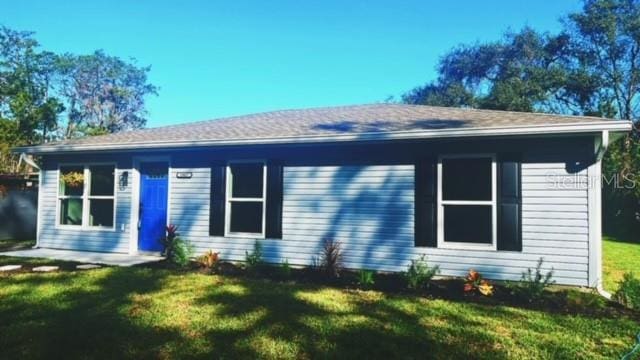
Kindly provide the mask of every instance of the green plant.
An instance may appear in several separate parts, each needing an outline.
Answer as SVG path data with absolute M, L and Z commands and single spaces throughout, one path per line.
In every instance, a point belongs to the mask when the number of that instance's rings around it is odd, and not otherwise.
M 412 290 L 417 290 L 427 288 L 429 284 L 429 282 L 435 275 L 439 273 L 439 266 L 429 267 L 427 263 L 425 255 L 421 255 L 420 258 L 412 260 L 407 270 L 403 275 L 407 284 L 407 287 Z
M 160 240 L 164 249 L 162 253 L 169 262 L 179 267 L 185 267 L 188 265 L 193 254 L 193 249 L 189 243 L 178 236 L 178 227 L 175 225 L 170 225 L 166 227 L 166 236 Z
M 465 279 L 465 282 L 463 290 L 467 293 L 477 291 L 483 295 L 488 296 L 493 295 L 493 291 L 494 289 L 490 282 L 484 279 L 480 273 L 472 269 L 470 269 Z
M 278 269 L 278 273 L 281 278 L 288 279 L 291 277 L 292 271 L 291 267 L 288 261 L 288 259 L 284 259 L 281 263 Z
M 198 258 L 198 263 L 204 268 L 209 270 L 213 269 L 217 266 L 219 259 L 219 253 L 212 250 L 210 250 Z
M 83 185 L 84 179 L 84 174 L 80 172 L 76 171 L 72 171 L 60 175 L 60 181 L 66 185 L 70 187 L 78 187 Z
M 340 243 L 331 239 L 325 239 L 323 244 L 323 248 L 320 261 L 320 268 L 327 276 L 331 278 L 335 278 L 339 277 L 343 267 L 342 260 L 341 247 Z
M 542 270 L 542 266 L 544 261 L 541 257 L 536 264 L 535 272 L 529 267 L 526 272 L 523 272 L 520 282 L 514 283 L 508 283 L 507 287 L 511 290 L 512 294 L 531 302 L 540 300 L 543 296 L 546 288 L 556 282 L 552 280 L 554 270 L 553 269 L 545 273 Z
M 368 288 L 374 285 L 375 283 L 375 272 L 371 270 L 367 270 L 363 269 L 358 271 L 358 276 L 357 280 L 358 286 L 362 287 L 363 288 Z
M 640 310 L 640 279 L 636 278 L 633 274 L 628 272 L 623 275 L 623 279 L 619 283 L 619 287 L 613 296 L 613 299 L 626 307 L 633 309 Z
M 248 271 L 255 271 L 263 265 L 263 248 L 262 243 L 256 240 L 254 243 L 252 252 L 245 251 L 246 256 L 245 257 L 245 265 Z

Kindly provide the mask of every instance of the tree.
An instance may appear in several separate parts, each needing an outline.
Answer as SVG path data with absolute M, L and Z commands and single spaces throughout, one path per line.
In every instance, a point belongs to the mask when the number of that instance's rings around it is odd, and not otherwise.
M 571 46 L 570 53 L 576 63 L 590 76 L 595 79 L 598 85 L 594 92 L 600 103 L 612 104 L 616 117 L 624 119 L 638 119 L 640 110 L 640 1 L 634 0 L 586 0 L 582 12 L 570 14 L 565 22 L 565 30 L 571 40 Z
M 57 54 L 40 50 L 32 32 L 16 31 L 0 25 L 0 132 L 0 172 L 16 171 L 17 157 L 10 154 L 9 149 L 21 145 L 28 145 L 74 137 L 98 135 L 144 127 L 146 120 L 145 96 L 157 93 L 157 87 L 149 83 L 147 77 L 150 67 L 138 67 L 133 59 L 128 62 L 100 51 L 90 55 Z
M 21 145 L 37 144 L 50 138 L 50 132 L 56 129 L 59 115 L 65 108 L 56 97 L 51 96 L 53 89 L 53 79 L 57 73 L 55 65 L 56 55 L 49 52 L 37 52 L 38 44 L 30 32 L 18 32 L 5 27 L 0 27 L 0 128 L 2 132 L 0 136 L 0 172 L 13 172 L 17 170 L 17 157 L 10 153 L 10 147 Z
M 30 32 L 18 32 L 5 27 L 0 27 L 0 116 L 16 121 L 18 125 L 17 129 L 21 132 L 21 137 L 27 144 L 31 144 L 46 140 L 47 132 L 54 129 L 57 125 L 57 117 L 64 109 L 62 104 L 57 98 L 50 96 L 53 90 L 53 79 L 56 75 L 56 55 L 49 52 L 36 52 L 38 44 Z
M 507 33 L 502 40 L 488 43 L 458 46 L 441 58 L 438 68 L 438 80 L 405 94 L 403 98 L 406 103 L 452 106 L 463 106 L 502 110 L 523 111 L 577 111 L 570 108 L 583 106 L 575 94 L 587 87 L 596 86 L 583 77 L 577 81 L 580 74 L 566 66 L 565 55 L 568 50 L 569 40 L 565 34 L 557 35 L 541 34 L 530 28 L 525 28 L 517 33 Z M 588 97 L 582 103 L 588 103 Z
M 87 135 L 94 135 L 142 128 L 146 123 L 146 113 L 144 98 L 150 94 L 157 95 L 157 87 L 147 82 L 147 77 L 150 67 L 138 67 L 133 63 L 128 63 L 116 57 L 109 56 L 100 50 L 91 55 L 78 56 L 67 54 L 61 57 L 59 64 L 62 74 L 61 93 L 66 101 L 68 109 L 68 118 L 64 134 L 65 138 Z

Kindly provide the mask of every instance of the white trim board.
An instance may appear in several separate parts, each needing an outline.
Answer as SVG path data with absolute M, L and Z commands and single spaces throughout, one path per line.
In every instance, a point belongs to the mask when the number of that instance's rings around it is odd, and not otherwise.
M 268 169 L 266 160 L 231 160 L 227 162 L 225 170 L 226 174 L 225 195 L 225 237 L 252 237 L 262 239 L 266 239 L 266 223 L 267 183 L 267 173 Z M 262 198 L 247 198 L 244 200 L 241 198 L 233 198 L 232 195 L 233 175 L 230 168 L 234 164 L 262 164 L 263 168 Z M 245 233 L 231 232 L 230 230 L 231 212 L 231 204 L 233 201 L 262 202 L 262 233 Z
M 55 223 L 54 227 L 57 229 L 66 229 L 84 231 L 117 232 L 117 208 L 118 202 L 117 198 L 118 182 L 118 166 L 117 162 L 111 161 L 106 162 L 62 162 L 58 163 L 56 172 Z M 112 227 L 100 226 L 89 226 L 90 206 L 90 196 L 91 177 L 89 168 L 92 166 L 100 166 L 103 165 L 110 165 L 114 166 L 113 210 Z M 73 196 L 73 198 L 81 198 L 83 207 L 81 225 L 66 225 L 60 224 L 60 169 L 62 167 L 72 167 L 74 166 L 78 167 L 83 166 L 83 194 L 80 196 Z M 107 197 L 110 201 L 111 196 Z
M 496 153 L 474 153 L 472 154 L 442 154 L 438 156 L 437 169 L 437 230 L 437 247 L 445 249 L 474 250 L 484 250 L 497 251 L 497 174 Z M 442 163 L 443 159 L 473 159 L 476 158 L 491 159 L 491 177 L 492 196 L 491 200 L 481 201 L 468 201 L 464 200 L 460 201 L 448 200 L 443 200 L 442 179 L 443 174 L 442 167 Z M 481 244 L 454 242 L 446 242 L 444 230 L 444 205 L 484 205 L 492 207 L 492 244 Z
M 131 204 L 130 225 L 129 254 L 134 255 L 139 254 L 138 247 L 139 208 L 141 183 L 140 170 L 141 163 L 150 162 L 166 162 L 168 166 L 167 170 L 168 174 L 167 193 L 167 220 L 166 225 L 171 224 L 170 220 L 172 199 L 171 193 L 172 193 L 172 157 L 168 155 L 166 156 L 134 156 L 132 160 L 132 165 L 130 182 L 131 190 Z
M 588 167 L 588 178 L 593 180 L 589 180 L 588 197 L 588 214 L 589 244 L 588 250 L 589 254 L 588 279 L 588 283 L 590 287 L 600 288 L 602 284 L 602 188 L 602 164 L 600 159 L 596 159 L 596 162 Z M 596 136 L 594 140 L 595 153 L 597 154 L 604 137 Z

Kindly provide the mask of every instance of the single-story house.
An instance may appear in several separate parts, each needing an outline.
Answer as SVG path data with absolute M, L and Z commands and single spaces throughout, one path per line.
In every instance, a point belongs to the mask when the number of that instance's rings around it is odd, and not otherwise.
M 177 224 L 181 237 L 188 240 L 199 254 L 213 248 L 225 260 L 242 261 L 258 239 L 263 245 L 265 260 L 276 263 L 286 260 L 293 265 L 309 265 L 319 257 L 324 239 L 341 242 L 344 267 L 403 272 L 412 260 L 424 254 L 431 265 L 439 265 L 443 275 L 461 276 L 473 267 L 489 278 L 517 280 L 542 257 L 546 269 L 554 268 L 556 283 L 596 287 L 601 279 L 601 158 L 612 136 L 630 131 L 632 123 L 601 118 L 393 104 L 373 104 L 270 112 L 69 140 L 14 150 L 42 157 L 38 217 L 37 247 L 123 253 L 158 252 L 166 224 Z

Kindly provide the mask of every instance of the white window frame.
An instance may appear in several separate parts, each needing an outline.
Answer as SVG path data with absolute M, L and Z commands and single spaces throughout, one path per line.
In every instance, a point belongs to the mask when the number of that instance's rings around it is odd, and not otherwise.
M 265 239 L 266 235 L 266 203 L 267 181 L 267 164 L 265 160 L 236 160 L 227 162 L 226 171 L 225 222 L 225 237 L 231 237 L 254 238 Z M 262 164 L 263 168 L 263 182 L 262 197 L 258 198 L 233 198 L 233 175 L 230 167 L 237 164 Z M 231 213 L 231 202 L 262 202 L 262 220 L 261 233 L 234 232 L 230 231 Z
M 61 229 L 70 229 L 86 231 L 116 231 L 116 225 L 117 196 L 118 178 L 118 168 L 116 163 L 112 162 L 94 162 L 90 163 L 59 163 L 57 171 L 57 180 L 56 184 L 57 188 L 56 206 L 55 227 Z M 114 185 L 113 196 L 94 195 L 90 195 L 91 173 L 90 166 L 114 166 Z M 83 167 L 83 174 L 84 178 L 83 185 L 83 192 L 81 196 L 75 195 L 64 195 L 60 193 L 60 188 L 61 168 L 65 167 Z M 111 227 L 103 226 L 93 226 L 89 225 L 90 215 L 90 200 L 101 200 L 99 199 L 113 200 L 113 219 Z M 62 199 L 67 199 L 69 198 L 78 198 L 82 199 L 82 220 L 80 225 L 60 224 L 60 204 Z
M 497 174 L 496 153 L 482 153 L 480 154 L 447 154 L 438 156 L 437 173 L 437 180 L 438 186 L 437 193 L 438 208 L 437 221 L 438 225 L 437 232 L 437 248 L 471 250 L 497 250 Z M 492 180 L 491 184 L 492 190 L 492 200 L 443 200 L 443 172 L 442 159 L 478 159 L 480 158 L 491 158 L 491 172 Z M 445 242 L 444 219 L 444 205 L 484 205 L 492 207 L 492 244 L 479 244 L 460 242 Z

